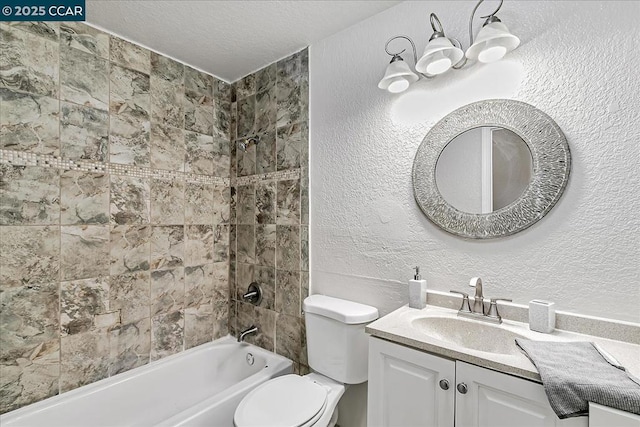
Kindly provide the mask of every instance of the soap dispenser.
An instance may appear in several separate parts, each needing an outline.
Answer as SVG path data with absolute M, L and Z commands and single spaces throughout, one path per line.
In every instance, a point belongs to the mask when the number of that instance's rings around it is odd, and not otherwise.
M 422 279 L 419 273 L 419 266 L 415 266 L 415 274 L 413 279 L 409 281 L 409 307 L 412 308 L 421 309 L 425 308 L 426 304 L 426 295 L 427 285 L 426 280 Z

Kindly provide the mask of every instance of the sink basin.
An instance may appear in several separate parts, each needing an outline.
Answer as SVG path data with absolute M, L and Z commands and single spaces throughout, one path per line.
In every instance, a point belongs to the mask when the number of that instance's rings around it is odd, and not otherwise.
M 469 349 L 496 354 L 513 355 L 521 354 L 515 343 L 515 338 L 525 338 L 525 336 L 496 325 L 488 324 L 456 317 L 447 317 L 432 316 L 416 318 L 411 322 L 412 327 L 429 336 L 438 340 Z

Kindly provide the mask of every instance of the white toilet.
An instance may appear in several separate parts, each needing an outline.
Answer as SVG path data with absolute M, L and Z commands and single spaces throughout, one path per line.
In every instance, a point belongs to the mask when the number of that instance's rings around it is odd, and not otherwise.
M 338 416 L 337 405 L 345 390 L 347 384 L 358 384 L 367 381 L 368 373 L 368 342 L 364 327 L 378 317 L 378 310 L 374 307 L 340 299 L 321 295 L 313 295 L 306 298 L 303 303 L 305 318 L 309 366 L 314 372 L 304 376 L 294 375 L 286 375 L 269 380 L 248 393 L 236 409 L 234 417 L 235 427 L 334 427 Z

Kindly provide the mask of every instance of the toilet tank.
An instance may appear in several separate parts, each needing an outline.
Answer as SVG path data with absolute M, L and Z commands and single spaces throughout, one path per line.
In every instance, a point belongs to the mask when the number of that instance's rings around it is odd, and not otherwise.
M 306 298 L 303 303 L 305 319 L 307 342 L 307 353 L 309 366 L 315 371 L 336 381 L 346 384 L 358 384 L 367 381 L 368 375 L 368 339 L 364 329 L 367 324 L 378 318 L 378 310 L 374 307 L 354 302 L 322 295 L 313 295 Z

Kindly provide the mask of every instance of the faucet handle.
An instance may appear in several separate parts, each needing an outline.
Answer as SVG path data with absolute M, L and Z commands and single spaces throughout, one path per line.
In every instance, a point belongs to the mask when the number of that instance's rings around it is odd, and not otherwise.
M 501 317 L 498 311 L 497 304 L 498 301 L 502 301 L 511 302 L 512 300 L 513 299 L 501 298 L 491 298 L 490 300 L 490 304 L 489 311 L 487 315 L 488 317 L 496 319 L 501 320 Z
M 459 291 L 454 290 L 450 290 L 451 294 L 452 293 L 458 294 L 462 296 L 462 304 L 460 310 L 459 308 L 459 312 L 470 313 L 471 311 L 470 305 L 469 302 L 469 296 L 467 293 Z

